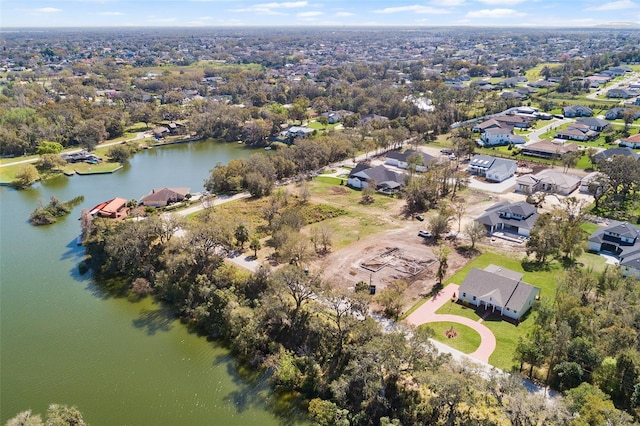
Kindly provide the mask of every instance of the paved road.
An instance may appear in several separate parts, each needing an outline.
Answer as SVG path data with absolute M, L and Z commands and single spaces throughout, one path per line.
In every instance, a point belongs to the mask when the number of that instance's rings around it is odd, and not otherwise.
M 552 123 L 535 130 L 528 134 L 524 135 L 529 140 L 525 145 L 529 145 L 529 144 L 537 142 L 541 140 L 540 136 L 553 128 L 556 128 L 564 124 L 568 123 L 575 122 L 575 119 L 565 118 L 560 120 L 554 119 Z
M 146 132 L 140 132 L 136 134 L 136 137 L 122 141 L 109 142 L 100 144 L 98 146 L 99 148 L 112 146 L 120 144 L 131 141 L 137 140 L 144 139 L 151 136 L 151 134 Z M 16 165 L 21 164 L 32 163 L 38 161 L 39 157 L 35 157 L 37 158 L 33 158 L 2 164 L 0 164 L 0 167 L 4 167 Z M 85 149 L 75 149 L 77 150 L 65 151 L 65 153 L 75 153 L 83 151 Z
M 586 96 L 587 99 L 596 100 L 601 100 L 597 98 L 597 96 L 609 90 L 620 87 L 626 85 L 635 80 L 639 78 L 640 73 L 634 72 L 630 74 L 632 75 L 627 76 L 622 80 L 613 83 L 604 89 L 599 89 L 594 92 L 587 95 Z M 624 103 L 624 100 L 620 101 Z

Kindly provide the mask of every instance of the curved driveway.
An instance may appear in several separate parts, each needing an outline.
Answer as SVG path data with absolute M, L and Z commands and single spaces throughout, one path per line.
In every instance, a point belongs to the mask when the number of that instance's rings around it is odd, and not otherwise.
M 452 303 L 453 296 L 458 290 L 458 285 L 454 284 L 450 284 L 422 305 L 406 318 L 407 323 L 417 326 L 427 323 L 445 321 L 457 323 L 467 326 L 475 330 L 480 334 L 481 340 L 480 346 L 472 353 L 467 355 L 481 361 L 487 363 L 496 346 L 496 340 L 494 334 L 484 325 L 478 322 L 462 316 L 446 314 L 435 314 L 436 311 L 447 302 Z

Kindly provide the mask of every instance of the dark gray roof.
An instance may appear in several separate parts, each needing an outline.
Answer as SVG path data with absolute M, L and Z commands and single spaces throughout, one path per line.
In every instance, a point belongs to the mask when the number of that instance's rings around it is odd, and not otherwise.
M 357 167 L 350 173 L 349 178 L 354 177 L 363 180 L 374 180 L 378 186 L 395 187 L 404 184 L 404 175 L 391 170 L 382 165 L 371 167 L 356 172 Z
M 428 154 L 413 150 L 409 149 L 403 152 L 395 151 L 391 151 L 386 154 L 386 157 L 405 162 L 407 162 L 407 158 L 411 155 L 416 154 L 421 156 L 423 160 L 422 165 L 426 165 L 430 161 L 434 159 L 434 157 Z
M 532 230 L 538 217 L 538 213 L 535 207 L 523 201 L 511 203 L 504 202 L 498 203 L 488 208 L 483 215 L 479 216 L 476 221 L 487 226 L 491 226 L 502 223 L 524 229 Z M 524 218 L 522 219 L 512 218 L 513 214 Z
M 590 127 L 605 127 L 611 124 L 607 121 L 596 117 L 588 117 L 584 118 L 581 118 L 577 119 L 577 123 L 584 124 Z
M 630 156 L 636 159 L 636 160 L 640 159 L 640 154 L 634 152 L 631 148 L 625 147 L 616 147 L 614 148 L 610 148 L 603 151 L 596 153 L 595 158 L 596 162 L 605 159 L 611 158 L 614 156 Z
M 490 168 L 493 164 L 497 158 L 493 157 L 484 155 L 474 155 L 469 164 L 478 167 Z
M 522 281 L 508 277 L 506 273 L 501 274 L 476 268 L 472 268 L 459 288 L 459 292 L 474 295 L 479 299 L 493 302 L 497 306 L 507 308 L 515 312 L 521 311 L 532 292 L 538 293 L 540 289 Z M 517 274 L 514 270 L 509 272 Z M 491 265 L 495 271 L 495 266 Z

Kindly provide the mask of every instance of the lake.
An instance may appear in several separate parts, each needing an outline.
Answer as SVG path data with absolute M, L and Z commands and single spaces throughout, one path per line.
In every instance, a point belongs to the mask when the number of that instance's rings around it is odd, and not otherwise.
M 150 149 L 135 155 L 126 167 L 114 174 L 55 178 L 23 192 L 4 187 L 0 188 L 0 419 L 2 424 L 22 410 L 32 409 L 36 413 L 44 414 L 49 403 L 57 403 L 77 406 L 91 425 L 274 425 L 290 422 L 275 415 L 271 406 L 276 404 L 265 377 L 248 380 L 239 374 L 232 356 L 222 347 L 190 332 L 150 298 L 137 303 L 111 297 L 95 285 L 89 276 L 80 276 L 76 270 L 84 251 L 75 242 L 80 230 L 78 218 L 82 210 L 114 197 L 138 199 L 156 186 L 191 187 L 192 192 L 203 190 L 203 183 L 213 166 L 253 153 L 242 145 L 203 141 Z M 52 195 L 65 202 L 82 194 L 86 200 L 58 223 L 45 227 L 32 227 L 27 221 L 29 214 L 41 203 L 46 204 Z

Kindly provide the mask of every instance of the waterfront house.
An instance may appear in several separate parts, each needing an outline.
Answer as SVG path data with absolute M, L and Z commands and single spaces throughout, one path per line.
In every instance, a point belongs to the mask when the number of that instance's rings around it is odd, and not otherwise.
M 89 214 L 95 217 L 99 217 L 115 219 L 124 219 L 128 216 L 129 210 L 127 206 L 128 201 L 123 198 L 113 198 L 113 199 L 100 203 L 89 210 Z
M 190 188 L 186 187 L 179 187 L 171 188 L 166 187 L 162 188 L 152 189 L 152 191 L 144 196 L 140 200 L 140 204 L 145 206 L 156 207 L 164 207 L 170 204 L 184 200 L 189 192 Z

